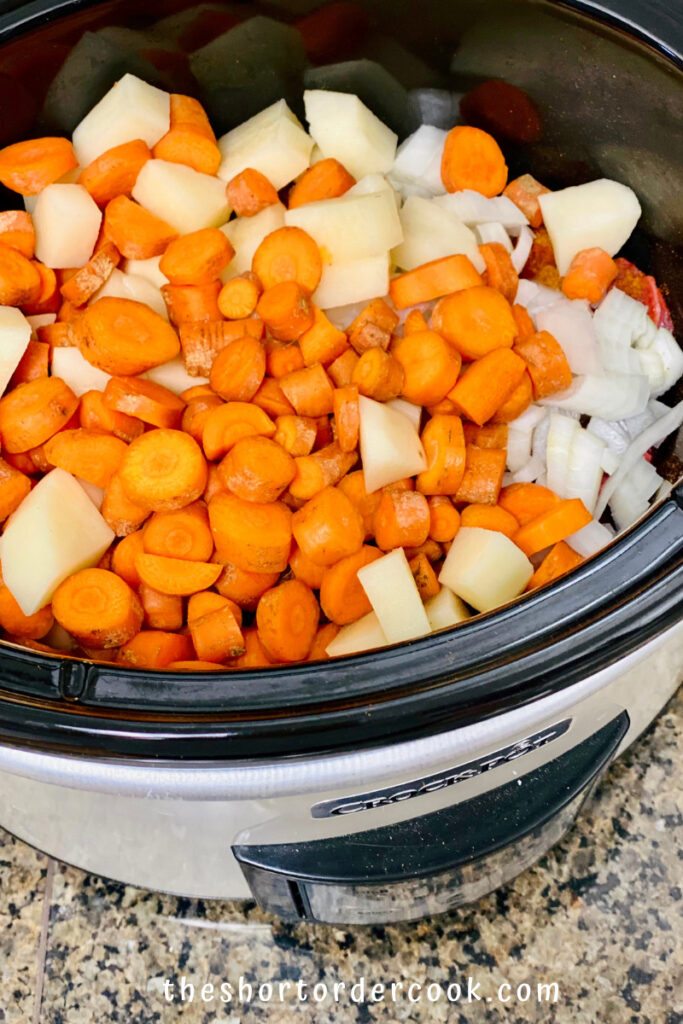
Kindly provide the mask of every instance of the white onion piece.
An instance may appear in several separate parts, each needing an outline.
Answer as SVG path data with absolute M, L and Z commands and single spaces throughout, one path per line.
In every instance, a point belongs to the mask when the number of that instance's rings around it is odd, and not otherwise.
M 588 375 L 576 377 L 568 389 L 547 399 L 541 400 L 540 404 L 591 416 L 601 416 L 607 420 L 618 420 L 637 415 L 646 408 L 649 397 L 649 382 L 645 376 L 614 373 L 607 377 Z
M 584 374 L 601 375 L 603 371 L 593 324 L 593 319 L 587 302 L 580 300 L 563 300 L 539 310 L 536 314 L 536 326 L 539 331 L 544 330 L 548 332 L 558 341 L 564 352 L 571 370 L 575 374 Z
M 493 222 L 478 224 L 475 230 L 481 244 L 497 243 L 502 245 L 508 253 L 512 253 L 513 247 L 508 234 L 502 224 Z
M 607 525 L 600 523 L 595 519 L 579 531 L 567 538 L 567 542 L 571 548 L 583 557 L 589 557 L 601 550 L 614 538 L 614 531 Z
M 631 352 L 636 358 L 638 366 L 638 372 L 647 377 L 651 394 L 656 395 L 663 394 L 668 390 L 667 375 L 663 362 L 659 354 L 652 348 L 639 351 L 631 350 Z M 679 375 L 678 373 L 674 381 Z
M 511 474 L 513 482 L 520 483 L 535 482 L 541 474 L 545 472 L 545 465 L 543 459 L 537 456 L 533 456 L 520 470 Z
M 600 360 L 604 369 L 610 373 L 633 374 L 643 373 L 638 353 L 630 347 L 630 343 L 610 337 L 604 337 L 599 340 Z
M 523 430 L 517 429 L 509 425 L 508 433 L 507 454 L 506 467 L 512 473 L 518 472 L 528 463 L 531 458 L 531 449 L 533 430 Z
M 534 319 L 537 313 L 541 310 L 552 306 L 559 302 L 567 301 L 559 291 L 547 287 L 536 282 L 525 279 L 520 279 L 517 294 L 515 298 L 516 303 L 524 306 Z
M 500 223 L 505 229 L 515 233 L 528 224 L 527 218 L 517 206 L 506 196 L 488 198 L 473 190 L 460 190 L 439 197 L 436 202 L 453 213 L 469 226 L 480 225 L 486 223 Z
M 610 451 L 619 456 L 625 452 L 630 442 L 630 437 L 622 425 L 616 422 L 609 422 L 599 417 L 592 417 L 589 421 L 587 428 L 589 431 L 605 441 Z
M 564 493 L 559 496 L 569 499 L 580 498 L 590 513 L 594 510 L 603 476 L 602 459 L 606 446 L 604 441 L 577 425 L 570 447 Z
M 517 273 L 521 273 L 529 257 L 532 248 L 534 237 L 533 232 L 526 224 L 520 229 L 516 245 L 511 254 L 511 260 Z
M 628 528 L 647 512 L 649 505 L 649 500 L 658 489 L 661 479 L 654 468 L 642 457 L 633 467 L 630 473 L 623 478 L 610 497 L 609 505 L 615 524 L 620 531 Z
M 618 288 L 612 288 L 598 306 L 594 314 L 594 327 L 598 340 L 609 339 L 622 342 L 628 346 L 638 338 L 646 334 L 648 330 L 647 323 L 649 319 L 647 306 L 637 301 Z
M 570 454 L 575 434 L 580 428 L 576 421 L 553 410 L 550 417 L 546 448 L 546 466 L 548 487 L 561 497 L 565 497 L 568 479 Z
M 430 125 L 422 125 L 399 146 L 393 166 L 389 173 L 390 179 L 397 181 L 397 187 L 400 191 L 402 183 L 417 183 L 424 187 L 433 196 L 444 194 L 445 190 L 441 177 L 441 159 L 447 132 Z
M 656 388 L 652 388 L 653 393 L 663 393 L 673 386 L 683 373 L 683 351 L 672 333 L 664 328 L 660 328 L 656 332 L 654 339 L 647 349 L 639 353 L 641 357 L 646 354 L 652 353 L 658 356 L 662 364 L 663 374 Z
M 618 455 L 606 445 L 605 446 L 602 451 L 601 462 L 601 467 L 604 473 L 611 476 L 618 468 L 620 460 Z
M 510 429 L 527 430 L 532 431 L 548 418 L 549 414 L 547 409 L 533 403 L 519 416 L 508 424 Z
M 624 455 L 620 467 L 612 477 L 604 484 L 596 506 L 595 515 L 597 519 L 602 515 L 613 493 L 641 457 L 645 455 L 650 448 L 660 443 L 668 436 L 679 428 L 683 422 L 683 401 L 681 401 L 666 414 L 641 433 L 631 444 Z

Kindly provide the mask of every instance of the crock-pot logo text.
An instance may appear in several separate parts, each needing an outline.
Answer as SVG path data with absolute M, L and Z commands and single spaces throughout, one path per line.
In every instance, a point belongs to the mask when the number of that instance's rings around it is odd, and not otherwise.
M 312 816 L 318 818 L 349 814 L 402 802 L 426 794 L 435 792 L 477 777 L 495 768 L 519 758 L 551 742 L 566 733 L 572 720 L 567 719 L 541 731 L 491 753 L 461 765 L 402 784 L 366 793 L 317 803 L 310 808 Z

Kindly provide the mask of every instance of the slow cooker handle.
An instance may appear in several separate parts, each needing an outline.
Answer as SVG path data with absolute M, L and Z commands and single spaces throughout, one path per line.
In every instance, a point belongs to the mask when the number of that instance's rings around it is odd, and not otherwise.
M 567 752 L 520 777 L 497 788 L 429 814 L 361 832 L 300 843 L 233 846 L 233 851 L 260 906 L 290 920 L 306 919 L 335 923 L 373 923 L 392 919 L 391 907 L 400 907 L 401 919 L 445 910 L 490 891 L 539 858 L 567 830 L 590 791 L 612 759 L 630 724 L 625 710 L 605 726 Z

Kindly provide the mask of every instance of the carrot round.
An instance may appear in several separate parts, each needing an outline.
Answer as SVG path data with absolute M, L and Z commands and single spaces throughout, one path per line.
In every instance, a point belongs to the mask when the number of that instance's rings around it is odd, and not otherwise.
M 524 306 L 515 303 L 512 307 L 512 311 L 517 327 L 517 332 L 516 343 L 518 344 L 535 333 L 536 329 L 533 321 L 530 315 Z
M 284 393 L 298 415 L 316 418 L 328 415 L 333 412 L 333 388 L 330 379 L 322 366 L 318 364 L 293 371 L 280 378 L 279 383 Z
M 102 207 L 120 195 L 130 195 L 141 168 L 151 157 L 151 152 L 144 140 L 138 139 L 111 148 L 96 158 L 81 172 L 78 183 L 84 186 L 98 205 Z
M 428 501 L 430 515 L 429 538 L 439 543 L 445 543 L 453 540 L 459 529 L 461 524 L 460 514 L 448 496 L 435 495 L 430 497 Z
M 511 395 L 520 382 L 526 371 L 525 361 L 521 356 L 506 348 L 501 348 L 488 353 L 470 365 L 449 394 L 450 398 L 468 418 L 481 426 L 489 420 Z
M 105 209 L 103 223 L 104 234 L 127 259 L 145 259 L 161 255 L 178 233 L 174 228 L 126 196 L 120 195 L 108 203 Z
M 364 527 L 364 540 L 374 536 L 374 517 L 381 498 L 381 491 L 377 491 L 370 494 L 366 492 L 364 474 L 362 470 L 358 470 L 342 477 L 338 484 L 338 489 L 346 495 L 359 513 Z
M 143 630 L 121 647 L 117 655 L 117 663 L 130 667 L 145 669 L 163 669 L 178 661 L 184 661 L 192 658 L 194 654 L 191 639 L 183 634 L 159 630 Z
M 137 555 L 144 552 L 142 531 L 136 530 L 121 539 L 113 549 L 111 561 L 111 570 L 119 576 L 134 589 L 139 588 L 141 581 L 134 563 Z
M 35 195 L 77 166 L 77 160 L 71 142 L 65 138 L 55 137 L 46 137 L 19 142 L 0 149 L 0 182 L 6 187 L 25 196 Z
M 219 467 L 219 473 L 230 492 L 248 501 L 266 503 L 276 501 L 295 476 L 296 470 L 294 460 L 277 442 L 266 437 L 253 436 L 238 440 L 224 458 Z
M 23 210 L 8 210 L 0 212 L 0 243 L 18 251 L 29 260 L 33 259 L 35 251 L 35 230 L 31 215 Z
M 536 483 L 515 483 L 501 489 L 499 497 L 499 505 L 514 516 L 520 526 L 524 526 L 532 520 L 548 511 L 558 504 L 560 498 L 548 488 Z
M 292 535 L 292 515 L 289 509 L 280 502 L 262 503 L 247 501 L 227 492 L 214 497 L 209 504 L 209 518 L 217 554 L 224 562 L 230 562 L 248 573 L 271 573 L 284 571 L 288 565 Z
M 440 585 L 436 574 L 425 552 L 421 552 L 409 559 L 409 565 L 417 588 L 421 599 L 424 602 L 435 596 L 439 593 Z
M 562 280 L 562 292 L 570 299 L 581 299 L 586 300 L 592 304 L 596 304 L 600 302 L 617 276 L 618 266 L 605 250 L 597 247 L 581 251 L 574 256 L 567 273 Z
M 60 431 L 45 443 L 45 455 L 50 463 L 101 488 L 105 488 L 119 468 L 128 448 L 125 442 L 113 436 L 78 428 Z
M 181 429 L 188 433 L 201 444 L 206 423 L 211 412 L 216 408 L 221 407 L 225 404 L 212 390 L 211 393 L 188 401 L 181 418 Z
M 89 261 L 62 285 L 60 291 L 63 298 L 78 307 L 84 305 L 92 297 L 111 275 L 118 264 L 121 256 L 113 243 L 106 241 L 94 254 Z
M 18 386 L 0 399 L 0 436 L 3 448 L 10 453 L 27 451 L 41 445 L 65 426 L 74 414 L 78 406 L 78 399 L 64 381 L 57 377 L 45 377 Z
M 318 628 L 306 660 L 310 661 L 329 660 L 329 656 L 326 649 L 339 632 L 340 628 L 335 623 L 329 622 Z
M 313 326 L 315 319 L 314 311 L 307 292 L 295 281 L 284 281 L 265 289 L 258 302 L 257 312 L 273 336 L 279 340 L 289 342 L 295 341 Z
M 326 570 L 325 568 L 311 561 L 298 546 L 294 543 L 290 556 L 289 563 L 289 567 L 295 578 L 300 580 L 314 590 L 319 590 Z
M 315 420 L 309 417 L 304 417 L 296 415 L 287 414 L 277 417 L 275 423 L 276 430 L 273 438 L 293 457 L 301 457 L 310 454 L 313 448 L 317 435 Z
M 463 289 L 483 284 L 482 279 L 467 256 L 456 254 L 428 262 L 412 270 L 397 276 L 391 280 L 389 290 L 393 304 L 398 310 L 430 301 Z M 412 311 L 420 315 L 419 311 Z
M 495 242 L 479 245 L 479 251 L 486 264 L 486 284 L 498 291 L 512 304 L 518 292 L 519 278 L 508 251 L 502 243 Z
M 530 375 L 527 368 L 519 383 L 504 402 L 496 411 L 492 418 L 492 423 L 498 423 L 507 424 L 518 418 L 529 406 L 533 400 L 533 389 Z
M 583 562 L 582 557 L 563 541 L 559 541 L 554 545 L 538 567 L 529 581 L 526 588 L 527 592 L 554 581 Z
M 71 335 L 82 354 L 92 365 L 112 375 L 130 376 L 138 374 L 173 359 L 179 352 L 180 345 L 175 331 L 160 315 L 142 303 L 134 300 L 111 297 L 99 298 L 83 312 L 70 326 Z
M 188 621 L 188 627 L 197 656 L 201 660 L 218 663 L 244 655 L 246 649 L 239 623 L 227 601 L 222 607 L 208 612 L 202 616 Z
M 479 192 L 488 197 L 498 196 L 507 184 L 508 170 L 503 154 L 494 138 L 486 132 L 478 128 L 470 126 L 455 126 L 447 135 L 444 146 L 441 165 L 441 176 L 444 186 L 449 193 L 469 189 Z
M 170 322 L 175 326 L 206 324 L 213 327 L 212 321 L 220 321 L 221 316 L 217 301 L 221 286 L 220 281 L 216 280 L 203 285 L 179 285 L 171 284 L 163 285 L 161 289 Z M 245 332 L 239 331 L 240 335 Z
M 146 583 L 141 583 L 139 589 L 139 597 L 144 611 L 144 625 L 150 629 L 155 629 L 172 631 L 181 629 L 184 621 L 183 606 L 182 598 L 176 595 L 163 594 L 150 587 Z
M 97 648 L 113 648 L 126 643 L 140 630 L 143 619 L 143 609 L 135 593 L 127 583 L 112 571 L 94 568 L 82 570 L 73 574 L 58 587 L 53 596 L 52 611 L 55 618 L 65 630 L 85 645 Z
M 104 402 L 103 392 L 91 390 L 81 396 L 79 408 L 79 418 L 81 427 L 98 433 L 111 434 L 129 443 L 144 432 L 144 425 L 141 420 L 109 408 Z
M 219 594 L 227 598 L 245 610 L 254 611 L 261 595 L 277 583 L 279 576 L 279 571 L 271 572 L 257 572 L 245 570 L 230 562 L 223 562 L 221 557 L 222 571 L 215 585 Z M 291 537 L 287 546 L 291 545 Z
M 463 426 L 466 443 L 481 448 L 507 448 L 509 435 L 508 424 L 490 423 L 483 426 L 466 422 Z
M 358 456 L 356 452 L 344 452 L 337 442 L 332 442 L 312 454 L 295 459 L 295 475 L 290 484 L 289 494 L 296 499 L 307 500 L 326 487 L 336 485 L 357 460 Z
M 301 335 L 298 340 L 304 363 L 307 367 L 317 363 L 328 366 L 340 357 L 349 347 L 346 334 L 333 325 L 324 313 L 314 305 L 313 307 L 314 321 L 313 325 Z
M 31 482 L 29 477 L 3 459 L 0 459 L 0 523 L 4 521 L 21 503 L 31 490 Z
M 536 229 L 542 226 L 543 220 L 540 204 L 538 199 L 539 195 L 548 193 L 550 190 L 541 184 L 528 173 L 510 182 L 504 190 L 503 194 L 508 198 L 524 213 L 532 227 Z
M 184 164 L 199 172 L 213 176 L 217 173 L 221 160 L 221 154 L 208 118 L 201 104 L 195 98 L 179 94 L 170 94 L 170 129 L 154 146 L 154 154 L 155 158 L 174 163 Z
M 495 289 L 483 285 L 464 290 L 442 298 L 435 307 L 431 321 L 431 327 L 457 349 L 465 359 L 474 360 L 497 348 L 512 346 L 517 333 L 517 327 L 509 302 Z
M 160 428 L 156 428 L 144 434 L 131 443 L 120 466 L 120 479 L 127 496 L 140 507 L 155 511 L 172 511 L 186 506 L 201 496 L 207 481 L 207 465 L 201 450 L 194 439 L 182 431 Z
M 238 624 L 242 624 L 242 609 L 232 600 L 214 591 L 202 591 L 194 594 L 189 597 L 187 608 L 187 617 L 188 623 L 209 613 L 227 606 L 232 612 Z
M 202 442 L 206 456 L 209 460 L 216 460 L 226 453 L 242 438 L 254 436 L 272 437 L 276 430 L 275 424 L 265 412 L 252 404 L 242 401 L 231 401 L 220 405 L 210 411 L 205 423 L 202 438 Z
M 358 388 L 354 385 L 347 387 L 335 389 L 333 397 L 333 408 L 337 440 L 340 448 L 343 452 L 352 452 L 357 448 L 359 440 L 360 421 L 358 395 Z
M 457 381 L 462 361 L 458 352 L 440 335 L 431 330 L 410 334 L 399 340 L 392 346 L 392 354 L 403 368 L 404 378 L 401 394 L 407 400 L 417 405 L 431 406 L 441 401 L 451 390 Z
M 252 262 L 252 270 L 266 289 L 285 281 L 296 281 L 309 295 L 313 293 L 319 284 L 322 273 L 322 260 L 317 244 L 304 230 L 294 226 L 278 228 L 265 237 L 256 250 Z
M 320 586 L 320 602 L 322 610 L 328 619 L 339 626 L 355 621 L 372 610 L 370 602 L 357 577 L 358 570 L 382 557 L 382 550 L 365 544 L 359 551 L 340 560 L 330 567 L 324 569 Z
M 113 411 L 127 415 L 157 427 L 179 427 L 186 403 L 171 391 L 153 381 L 135 377 L 111 377 L 105 387 L 103 395 L 104 404 Z
M 259 171 L 253 168 L 247 168 L 230 180 L 226 187 L 226 192 L 228 203 L 233 209 L 237 216 L 253 217 L 264 209 L 279 202 L 279 197 L 277 191 L 268 179 Z
M 15 306 L 27 306 L 36 300 L 40 295 L 42 278 L 35 263 L 28 259 L 17 250 L 0 242 L 0 305 Z
M 462 422 L 458 416 L 441 414 L 431 417 L 422 432 L 421 439 L 427 458 L 427 468 L 416 477 L 416 488 L 425 495 L 452 495 L 457 492 L 465 472 L 466 452 Z
M 304 172 L 290 190 L 288 200 L 288 208 L 292 209 L 305 204 L 322 200 L 336 198 L 345 194 L 357 182 L 340 162 L 333 158 L 327 158 L 318 162 Z
M 473 503 L 465 507 L 461 513 L 461 526 L 466 527 L 475 527 L 500 532 L 511 538 L 519 528 L 519 522 L 511 513 L 499 505 L 490 505 Z
M 274 663 L 268 655 L 262 644 L 256 627 L 249 627 L 243 631 L 243 636 L 245 647 L 245 653 L 231 662 L 231 668 L 240 670 L 256 668 L 268 668 L 272 667 Z
M 142 508 L 128 497 L 123 487 L 119 473 L 115 473 L 111 478 L 105 490 L 100 513 L 117 537 L 126 537 L 136 531 L 149 515 L 149 509 Z
M 223 285 L 218 296 L 218 307 L 222 315 L 228 319 L 242 319 L 250 317 L 254 314 L 262 291 L 260 283 L 254 274 L 248 272 L 242 275 L 231 279 Z
M 280 387 L 277 380 L 267 377 L 262 382 L 258 390 L 251 400 L 253 405 L 261 409 L 272 419 L 285 415 L 290 415 L 294 413 L 293 407 Z
M 10 390 L 21 383 L 25 383 L 48 376 L 49 372 L 50 348 L 45 342 L 29 340 L 28 345 L 11 378 L 8 386 Z
M 10 590 L 6 587 L 0 577 L 0 627 L 12 636 L 23 639 L 38 640 L 45 636 L 50 630 L 54 622 L 52 611 L 49 605 L 28 616 L 23 613 Z
M 385 491 L 382 495 L 374 519 L 375 536 L 378 547 L 386 552 L 398 547 L 418 547 L 427 540 L 430 526 L 430 512 L 426 497 L 418 491 L 406 490 L 404 491 Z
M 200 285 L 209 284 L 217 279 L 234 256 L 234 250 L 226 235 L 217 228 L 205 228 L 181 236 L 170 242 L 160 260 L 159 269 L 168 279 L 171 285 Z
M 192 672 L 221 671 L 223 666 L 219 663 L 204 661 L 197 659 L 188 659 L 171 662 L 165 666 L 168 670 L 175 671 Z
M 325 487 L 292 516 L 292 531 L 299 548 L 314 562 L 322 566 L 328 566 L 359 550 L 364 541 L 364 529 L 360 514 L 346 495 L 336 487 Z
M 210 373 L 211 387 L 226 401 L 248 402 L 255 395 L 265 376 L 266 366 L 265 352 L 263 344 L 255 338 L 246 335 L 229 344 L 220 351 L 213 362 Z
M 402 393 L 404 385 L 404 371 L 402 365 L 395 356 L 385 351 L 380 347 L 372 347 L 364 351 L 354 369 L 352 377 L 352 383 L 358 390 L 361 395 L 382 402 L 392 400 Z
M 514 535 L 512 539 L 528 557 L 567 538 L 591 522 L 592 517 L 580 499 L 564 499 L 522 526 Z
M 572 381 L 572 373 L 563 349 L 553 336 L 548 331 L 539 331 L 515 345 L 514 350 L 526 363 L 532 386 L 535 399 L 546 398 L 569 387 Z
M 208 520 L 208 513 L 202 502 L 196 502 L 181 509 L 170 512 L 155 512 L 146 523 L 143 530 L 143 545 L 145 553 L 202 562 L 208 562 L 213 554 L 214 546 Z
M 213 585 L 221 573 L 220 564 L 151 554 L 144 552 L 136 556 L 135 565 L 142 582 L 162 593 L 172 595 L 185 596 L 204 590 Z
M 465 471 L 460 485 L 454 496 L 455 500 L 471 503 L 495 505 L 497 503 L 505 470 L 507 453 L 505 449 L 481 449 L 476 446 L 468 444 L 466 448 L 466 460 Z
M 256 623 L 260 640 L 268 656 L 279 661 L 294 662 L 303 660 L 308 654 L 317 630 L 320 612 L 318 603 L 311 589 L 299 580 L 289 580 L 266 592 L 259 601 L 256 613 Z

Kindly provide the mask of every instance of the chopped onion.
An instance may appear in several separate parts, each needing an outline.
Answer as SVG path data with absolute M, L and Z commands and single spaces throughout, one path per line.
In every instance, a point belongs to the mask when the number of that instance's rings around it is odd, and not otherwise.
M 577 424 L 570 448 L 564 492 L 559 496 L 570 499 L 578 498 L 582 500 L 588 511 L 592 512 L 595 506 L 603 476 L 602 458 L 606 448 L 605 442 Z
M 570 547 L 583 557 L 589 557 L 601 550 L 614 538 L 614 531 L 607 525 L 600 523 L 595 519 L 566 540 Z
M 515 298 L 516 303 L 524 306 L 533 319 L 540 310 L 553 306 L 555 303 L 565 301 L 563 296 L 556 290 L 526 279 L 520 279 L 517 294 Z
M 648 378 L 651 395 L 657 395 L 668 391 L 667 375 L 662 359 L 654 348 L 639 350 L 629 350 L 637 360 L 639 372 Z M 675 380 L 680 375 L 677 374 Z
M 469 226 L 477 226 L 487 223 L 499 223 L 507 230 L 516 232 L 529 223 L 527 218 L 517 206 L 506 196 L 488 198 L 475 191 L 466 189 L 440 196 L 435 202 L 454 213 L 465 223 Z
M 618 288 L 611 288 L 594 313 L 594 326 L 598 340 L 609 339 L 616 341 L 621 341 L 628 347 L 638 338 L 647 332 L 648 311 L 646 306 L 625 293 Z
M 598 437 L 603 439 L 608 447 L 614 454 L 618 456 L 624 453 L 628 447 L 630 439 L 626 431 L 619 423 L 606 421 L 599 417 L 591 417 L 588 424 L 587 429 Z
M 513 482 L 517 483 L 528 482 L 534 482 L 545 470 L 545 465 L 543 459 L 538 456 L 533 456 L 520 470 L 511 474 Z
M 566 356 L 570 369 L 576 374 L 602 375 L 603 370 L 591 313 L 587 302 L 580 300 L 561 300 L 538 311 L 536 315 L 536 326 L 539 331 L 544 330 L 548 332 L 558 341 Z
M 430 125 L 422 125 L 398 147 L 394 164 L 388 175 L 391 181 L 396 180 L 399 192 L 404 182 L 420 184 L 426 190 L 428 195 L 439 195 L 445 192 L 441 176 L 441 160 L 447 131 Z
M 649 508 L 649 500 L 659 488 L 662 479 L 651 464 L 641 457 L 632 468 L 628 475 L 623 478 L 610 497 L 609 506 L 614 520 L 619 530 L 626 529 L 639 519 Z
M 608 377 L 589 375 L 577 376 L 567 390 L 549 398 L 541 400 L 540 404 L 566 410 L 571 410 L 588 416 L 600 416 L 609 421 L 622 419 L 637 415 L 646 408 L 649 397 L 649 382 L 645 376 L 613 373 Z
M 553 410 L 549 420 L 549 428 L 546 445 L 546 467 L 548 487 L 558 495 L 564 496 L 568 477 L 569 458 L 572 444 L 575 433 L 579 427 L 576 421 Z
M 534 236 L 529 226 L 523 225 L 520 230 L 516 245 L 511 255 L 511 259 L 517 273 L 521 273 L 529 257 L 532 248 Z
M 663 368 L 663 375 L 656 388 L 651 388 L 654 394 L 663 393 L 673 386 L 683 373 L 683 351 L 672 333 L 661 327 L 656 333 L 651 345 L 640 353 L 641 357 L 647 353 L 656 353 L 660 360 Z
M 618 455 L 611 449 L 606 444 L 602 451 L 601 462 L 601 467 L 604 473 L 611 476 L 617 470 L 620 461 Z
M 517 429 L 510 425 L 508 431 L 507 456 L 506 466 L 511 473 L 519 472 L 528 463 L 531 458 L 531 450 L 533 431 L 532 429 L 524 430 Z
M 509 235 L 501 223 L 487 222 L 476 226 L 475 230 L 481 244 L 497 243 L 503 245 L 506 250 L 511 254 L 513 247 Z

